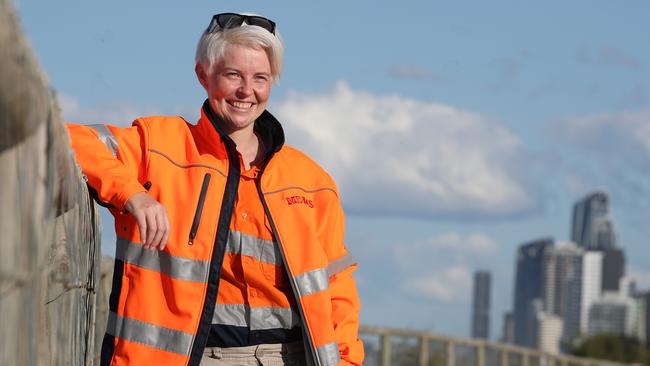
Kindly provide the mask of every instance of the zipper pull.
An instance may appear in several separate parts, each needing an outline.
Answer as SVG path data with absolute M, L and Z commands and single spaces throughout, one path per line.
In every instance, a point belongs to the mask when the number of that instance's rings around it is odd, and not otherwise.
M 188 245 L 193 245 L 194 243 L 200 220 L 204 204 L 211 175 L 210 173 L 205 173 L 204 177 L 195 214 L 189 234 Z

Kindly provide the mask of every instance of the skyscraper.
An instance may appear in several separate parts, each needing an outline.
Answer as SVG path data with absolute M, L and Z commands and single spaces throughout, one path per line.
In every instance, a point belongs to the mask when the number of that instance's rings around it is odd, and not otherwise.
M 546 250 L 553 247 L 554 238 L 543 238 L 522 244 L 518 249 L 517 253 L 514 295 L 513 317 L 514 323 L 514 343 L 518 345 L 530 347 L 536 347 L 536 340 L 535 327 L 536 315 L 534 312 L 533 301 L 536 299 L 543 299 L 544 291 L 544 277 L 543 273 L 544 263 L 544 254 Z
M 477 271 L 474 275 L 472 317 L 472 327 L 471 334 L 473 338 L 489 339 L 489 324 L 490 302 L 490 288 L 491 276 L 488 271 Z
M 638 300 L 623 293 L 608 292 L 605 293 L 591 305 L 588 316 L 589 320 L 588 325 L 588 335 L 595 335 L 603 333 L 617 334 L 644 340 L 645 332 L 644 325 L 641 321 L 643 317 L 642 311 Z
M 604 250 L 616 248 L 616 238 L 614 229 L 609 214 L 609 198 L 605 192 L 598 191 L 588 195 L 576 203 L 573 208 L 573 217 L 571 237 L 572 241 L 576 242 L 579 246 L 589 250 Z
M 602 284 L 602 291 L 618 291 L 624 289 L 619 289 L 620 282 L 625 274 L 625 259 L 623 250 L 618 248 L 603 250 L 603 261 Z
M 623 250 L 617 247 L 617 242 L 615 232 L 609 211 L 609 198 L 607 194 L 599 191 L 589 194 L 574 205 L 573 211 L 572 240 L 576 242 L 579 246 L 587 250 L 592 250 L 603 251 L 602 275 L 601 282 L 601 291 L 619 291 L 619 283 L 624 274 L 625 260 Z
M 568 241 L 558 241 L 553 248 L 549 248 L 545 253 L 544 262 L 544 297 L 543 295 L 544 306 L 543 310 L 549 313 L 563 318 L 566 311 L 566 299 L 569 283 L 577 278 L 579 274 L 579 264 L 584 250 L 578 247 L 576 243 Z
M 536 348 L 549 353 L 556 354 L 560 353 L 560 344 L 563 328 L 563 320 L 559 316 L 542 310 L 542 300 L 535 300 L 532 305 L 537 308 L 535 313 L 536 317 L 535 327 L 536 331 Z
M 585 251 L 581 256 L 575 258 L 575 265 L 577 269 L 577 276 L 568 283 L 565 298 L 565 303 L 564 326 L 563 336 L 565 344 L 568 344 L 571 340 L 577 336 L 587 334 L 588 330 L 588 322 L 589 310 L 591 306 L 601 296 L 602 260 L 602 252 L 596 251 Z
M 502 331 L 502 335 L 500 341 L 504 343 L 514 343 L 514 331 L 513 312 L 505 312 L 503 318 Z

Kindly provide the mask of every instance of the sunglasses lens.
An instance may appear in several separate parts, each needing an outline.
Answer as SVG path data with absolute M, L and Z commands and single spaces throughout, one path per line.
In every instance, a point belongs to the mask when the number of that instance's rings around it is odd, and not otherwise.
M 220 27 L 224 29 L 234 28 L 240 26 L 243 22 L 244 16 L 237 14 L 227 13 L 217 15 L 217 22 Z
M 275 23 L 265 18 L 256 16 L 248 16 L 247 22 L 248 24 L 257 26 L 261 27 L 265 29 L 271 33 L 274 33 Z
M 213 32 L 216 28 L 216 24 L 222 29 L 227 29 L 239 27 L 246 21 L 246 24 L 261 27 L 273 34 L 275 34 L 275 23 L 272 21 L 263 17 L 243 15 L 234 13 L 221 13 L 214 16 L 208 28 L 207 32 Z

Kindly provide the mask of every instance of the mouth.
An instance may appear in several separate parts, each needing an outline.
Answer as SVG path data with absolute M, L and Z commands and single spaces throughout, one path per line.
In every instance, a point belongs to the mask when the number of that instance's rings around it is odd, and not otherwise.
M 244 112 L 249 110 L 252 108 L 253 104 L 252 102 L 229 101 L 227 101 L 228 104 L 235 109 L 239 111 L 243 111 Z

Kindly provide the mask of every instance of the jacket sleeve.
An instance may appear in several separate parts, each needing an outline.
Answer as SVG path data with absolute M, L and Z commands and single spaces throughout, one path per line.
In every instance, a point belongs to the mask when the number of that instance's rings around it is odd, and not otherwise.
M 329 261 L 328 272 L 329 276 L 332 306 L 332 316 L 335 335 L 338 345 L 342 365 L 361 365 L 364 358 L 363 342 L 358 338 L 360 303 L 355 281 L 352 275 L 357 267 L 356 261 L 352 258 L 344 244 L 344 214 L 338 198 L 331 203 L 325 245 Z
M 98 200 L 103 204 L 112 206 L 123 212 L 127 201 L 133 194 L 146 191 L 139 179 L 145 175 L 146 143 L 146 135 L 144 131 L 144 126 L 134 123 L 134 127 L 122 128 L 106 125 L 88 125 L 68 124 L 67 127 L 76 159 L 87 180 L 87 184 L 96 191 Z

